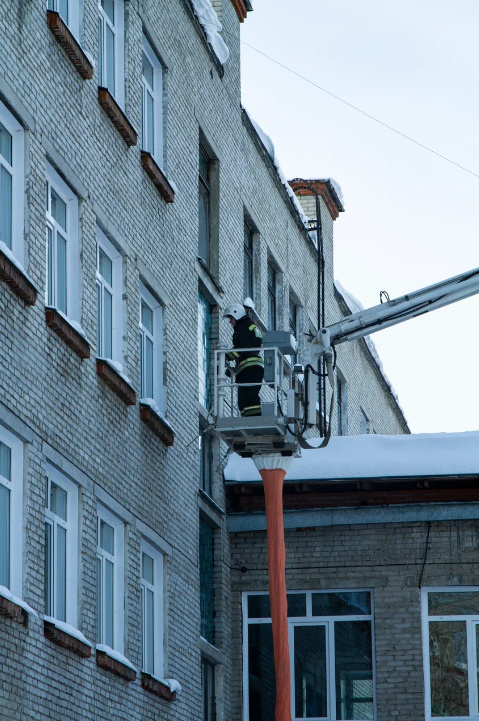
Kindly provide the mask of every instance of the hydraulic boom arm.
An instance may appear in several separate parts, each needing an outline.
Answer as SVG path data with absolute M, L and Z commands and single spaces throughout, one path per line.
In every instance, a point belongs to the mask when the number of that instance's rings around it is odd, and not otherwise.
M 326 352 L 334 345 L 366 336 L 383 329 L 479 293 L 479 267 L 436 284 L 350 315 L 338 322 L 320 329 L 313 344 L 320 344 L 322 348 L 320 353 Z

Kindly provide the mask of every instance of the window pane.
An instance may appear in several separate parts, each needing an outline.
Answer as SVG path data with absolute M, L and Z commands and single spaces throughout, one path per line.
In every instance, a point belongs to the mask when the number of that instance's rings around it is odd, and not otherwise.
M 8 588 L 10 584 L 10 491 L 4 486 L 0 484 L 0 585 L 4 586 Z
M 52 616 L 52 600 L 51 595 L 52 573 L 52 561 L 51 557 L 52 551 L 52 525 L 49 523 L 45 523 L 45 540 L 44 563 L 44 586 L 45 614 Z
M 12 136 L 0 122 L 0 153 L 9 165 L 12 165 Z
M 210 347 L 211 343 L 210 332 L 211 312 L 209 303 L 200 292 L 199 294 L 198 311 L 198 360 L 199 382 L 199 401 L 204 407 L 208 407 L 209 403 L 209 375 L 210 353 Z
M 201 677 L 202 699 L 202 711 L 203 709 L 202 721 L 215 721 L 215 680 L 214 665 L 210 663 L 206 660 L 202 658 L 201 667 Z
M 114 25 L 115 20 L 114 9 L 114 0 L 101 0 L 101 4 L 104 11 L 111 23 Z
M 0 475 L 7 480 L 11 480 L 11 449 L 0 441 Z
M 48 296 L 47 301 L 50 305 L 54 303 L 53 291 L 54 279 L 53 256 L 53 232 L 51 228 L 47 226 L 47 256 L 48 270 L 47 286 L 48 290 L 47 294 Z
M 146 589 L 146 637 L 147 641 L 146 646 L 146 670 L 152 673 L 154 669 L 154 594 L 150 589 Z
M 199 175 L 206 185 L 208 185 L 209 181 L 210 159 L 205 150 L 204 150 L 200 144 L 199 151 Z
M 100 540 L 99 545 L 108 553 L 113 556 L 114 554 L 114 528 L 107 523 L 103 520 L 100 520 Z
M 67 314 L 67 251 L 66 240 L 57 232 L 57 282 L 56 293 L 57 291 L 56 305 L 63 313 Z
M 101 356 L 103 355 L 102 338 L 102 310 L 101 306 L 102 288 L 101 284 L 97 282 L 97 354 Z
M 201 635 L 208 641 L 213 644 L 214 642 L 214 536 L 214 531 L 212 527 L 200 518 L 200 540 L 199 553 L 200 575 L 200 598 L 201 620 Z
M 153 334 L 153 313 L 152 309 L 151 309 L 142 298 L 141 303 L 141 321 L 146 330 L 148 330 L 150 334 Z
M 447 592 L 443 593 L 437 592 L 428 593 L 428 607 L 429 615 L 439 616 L 464 615 L 479 615 L 479 592 Z
M 103 351 L 103 355 L 107 358 L 112 358 L 112 339 L 113 335 L 112 330 L 112 295 L 105 289 L 103 289 L 103 311 L 104 315 L 103 320 L 104 321 L 103 328 L 103 340 L 104 344 Z
M 343 592 L 341 593 L 316 593 L 312 595 L 312 612 L 313 616 L 329 616 L 352 615 L 368 615 L 371 613 L 370 598 L 370 592 Z
M 152 95 L 147 92 L 146 97 L 146 115 L 147 139 L 147 151 L 154 155 L 155 150 L 154 143 L 154 100 Z
M 55 617 L 61 621 L 66 621 L 66 530 L 57 525 L 56 530 L 57 535 L 56 564 L 55 570 L 56 602 Z
M 97 625 L 97 630 L 96 639 L 97 643 L 102 643 L 102 627 L 103 629 L 102 616 L 103 601 L 102 594 L 103 587 L 102 580 L 102 560 L 99 558 L 97 558 L 97 583 L 96 596 L 97 618 L 96 617 Z
M 66 230 L 66 205 L 64 201 L 58 195 L 52 187 L 51 189 L 51 214 L 60 227 Z
M 145 340 L 145 393 L 147 398 L 153 398 L 153 344 L 150 338 L 146 337 Z
M 50 507 L 53 513 L 54 513 L 61 518 L 66 521 L 67 519 L 67 492 L 62 488 L 53 482 L 51 482 L 51 496 Z
M 101 247 L 99 249 L 99 272 L 100 274 L 111 287 L 112 285 L 112 262 L 111 260 Z
M 469 715 L 468 690 L 468 676 L 466 626 L 465 621 L 455 621 L 451 622 L 429 622 L 430 640 L 429 646 L 430 658 L 431 702 L 431 712 L 433 716 L 465 716 Z
M 275 716 L 276 690 L 273 651 L 272 626 L 268 624 L 254 625 L 248 626 L 248 660 L 249 704 L 249 721 L 272 721 Z
M 143 77 L 152 90 L 153 88 L 153 67 L 145 53 L 142 53 L 142 73 Z
M 198 242 L 198 256 L 204 260 L 208 265 L 209 261 L 209 194 L 205 187 L 200 182 L 199 189 L 199 219 Z
M 145 384 L 144 361 L 144 355 L 143 350 L 145 334 L 140 330 L 139 337 L 139 354 L 140 376 L 140 393 L 142 397 L 146 397 L 145 392 Z
M 152 585 L 154 584 L 154 561 L 152 557 L 147 554 L 143 552 L 142 555 L 142 578 Z
M 69 20 L 68 11 L 68 0 L 59 0 L 58 5 L 58 11 L 65 22 L 67 25 Z
M 249 618 L 271 618 L 270 601 L 268 594 L 263 594 L 261 595 L 251 595 L 247 597 L 248 601 L 248 614 Z
M 10 250 L 12 247 L 12 178 L 9 172 L 1 165 L 0 180 L 0 241 L 4 242 Z
M 105 575 L 104 582 L 104 614 L 105 623 L 103 643 L 113 648 L 113 622 L 114 602 L 113 598 L 114 592 L 114 568 L 113 563 L 106 559 L 104 562 Z
M 294 677 L 295 699 L 295 713 L 297 717 L 304 718 L 327 717 L 327 688 L 326 665 L 326 630 L 324 626 L 294 626 Z
M 373 696 L 371 626 L 370 621 L 359 621 L 357 622 L 338 622 L 334 623 L 335 635 L 336 708 L 337 720 L 374 719 Z
M 103 38 L 104 20 L 100 13 L 98 24 L 98 46 L 99 50 L 98 55 L 98 76 L 100 85 L 105 85 L 104 72 L 104 47 Z
M 211 496 L 212 492 L 212 439 L 210 434 L 208 433 L 200 426 L 199 431 L 199 451 L 200 461 L 199 465 L 200 477 L 200 488 Z
M 107 87 L 113 96 L 115 94 L 115 39 L 112 30 L 107 25 L 106 30 L 106 59 Z

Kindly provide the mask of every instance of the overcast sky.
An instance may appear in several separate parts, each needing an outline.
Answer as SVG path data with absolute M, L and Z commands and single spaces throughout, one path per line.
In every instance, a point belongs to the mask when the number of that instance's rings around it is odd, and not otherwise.
M 283 69 L 242 44 L 243 104 L 273 140 L 281 166 L 287 177 L 334 177 L 342 187 L 346 211 L 335 223 L 335 276 L 366 308 L 379 303 L 379 292 L 384 289 L 394 298 L 479 266 L 479 178 L 410 142 Z M 242 40 L 358 108 L 479 175 L 479 3 L 475 0 L 404 0 L 400 3 L 377 0 L 343 0 L 337 4 L 324 0 L 257 0 L 242 28 Z M 413 433 L 479 430 L 479 295 L 373 335 L 385 370 L 396 391 Z

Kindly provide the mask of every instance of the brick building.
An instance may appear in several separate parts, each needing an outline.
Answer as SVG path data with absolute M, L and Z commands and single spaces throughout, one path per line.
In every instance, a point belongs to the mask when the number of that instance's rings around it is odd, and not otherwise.
M 0 325 L 3 351 L 0 360 L 0 639 L 4 657 L 0 673 L 0 717 L 14 721 L 29 719 L 163 719 L 228 721 L 239 702 L 233 684 L 232 648 L 230 548 L 222 470 L 226 450 L 211 432 L 211 350 L 230 339 L 230 329 L 220 314 L 226 305 L 252 294 L 261 327 L 295 330 L 303 352 L 306 333 L 317 328 L 317 248 L 289 186 L 283 183 L 265 137 L 240 107 L 240 25 L 252 6 L 244 0 L 214 0 L 215 16 L 207 0 L 55 0 L 43 1 L 7 0 L 0 4 L 2 43 L 0 65 Z M 343 386 L 340 433 L 408 433 L 407 424 L 370 348 L 363 343 L 341 350 L 339 364 Z M 344 207 L 332 184 L 325 181 L 320 189 L 325 257 L 326 318 L 333 320 L 348 311 L 345 298 L 333 288 L 333 220 Z

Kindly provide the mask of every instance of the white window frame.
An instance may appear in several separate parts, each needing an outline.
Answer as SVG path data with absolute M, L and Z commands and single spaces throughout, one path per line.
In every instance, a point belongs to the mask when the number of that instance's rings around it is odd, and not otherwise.
M 140 588 L 142 589 L 141 598 L 141 607 L 142 629 L 145 610 L 145 600 L 146 596 L 145 591 L 148 589 L 152 591 L 154 595 L 153 607 L 154 621 L 154 632 L 152 641 L 153 645 L 153 669 L 149 669 L 145 667 L 145 659 L 147 651 L 148 640 L 142 632 L 142 667 L 144 672 L 148 673 L 157 678 L 162 678 L 164 670 L 164 561 L 163 554 L 157 549 L 145 540 L 141 538 L 140 549 Z M 142 554 L 145 553 L 153 559 L 154 577 L 154 585 L 149 584 L 142 576 Z
M 48 9 L 59 12 L 63 20 L 77 40 L 79 40 L 80 16 L 80 7 L 79 9 L 80 0 L 66 0 L 68 7 L 68 23 L 66 20 L 60 13 L 60 0 L 47 0 L 47 5 Z
M 47 198 L 48 206 L 46 212 L 46 285 L 45 294 L 47 306 L 57 307 L 57 290 L 55 277 L 56 269 L 56 258 L 54 258 L 53 265 L 54 278 L 52 284 L 52 297 L 49 297 L 49 276 L 51 271 L 48 260 L 49 255 L 48 248 L 48 230 L 50 229 L 53 235 L 54 248 L 56 248 L 56 236 L 59 231 L 59 226 L 51 214 L 50 210 L 50 188 L 53 188 L 66 205 L 66 232 L 61 228 L 61 235 L 66 238 L 66 313 L 63 311 L 67 318 L 77 321 L 79 320 L 78 275 L 79 258 L 78 249 L 78 227 L 79 201 L 76 195 L 47 161 L 46 168 Z
M 153 399 L 162 413 L 165 409 L 165 390 L 163 380 L 164 352 L 164 325 L 163 306 L 140 280 L 139 334 L 140 342 L 144 345 L 144 338 L 149 337 L 153 343 Z M 141 310 L 141 301 L 143 300 L 153 312 L 153 332 L 152 334 L 142 325 Z M 144 385 L 143 383 L 140 392 L 141 398 L 146 398 Z M 143 374 L 143 369 L 140 369 L 140 378 L 144 377 Z M 145 354 L 143 350 L 143 359 L 145 359 Z
M 113 562 L 113 644 L 111 648 L 123 654 L 124 650 L 124 595 L 125 585 L 124 581 L 125 567 L 125 533 L 124 522 L 104 507 L 99 505 L 97 509 L 97 560 L 102 561 L 102 579 L 101 587 L 104 588 L 103 560 L 107 558 Z M 102 520 L 114 528 L 114 553 L 111 557 L 99 544 L 100 534 L 100 524 Z M 98 645 L 110 646 L 105 643 L 104 628 L 105 609 L 103 599 L 97 599 L 97 609 L 102 613 L 101 638 L 96 640 Z
M 100 228 L 97 226 L 97 247 L 96 252 L 97 256 L 96 285 L 100 290 L 102 299 L 100 312 L 101 316 L 100 328 L 97 328 L 97 356 L 106 358 L 104 350 L 104 331 L 105 323 L 103 315 L 103 299 L 105 291 L 109 292 L 112 297 L 112 352 L 111 359 L 121 364 L 123 360 L 122 335 L 122 258 L 121 254 L 115 247 Z M 110 260 L 112 264 L 112 284 L 110 285 L 100 273 L 99 258 L 99 252 L 100 248 Z M 101 343 L 98 347 L 98 332 L 101 332 Z M 98 321 L 98 311 L 97 313 L 97 323 Z
M 53 533 L 52 554 L 52 573 L 50 590 L 52 601 L 52 611 L 49 615 L 57 620 L 65 622 L 77 629 L 78 615 L 77 596 L 78 582 L 78 531 L 79 527 L 78 518 L 78 486 L 52 466 L 46 465 L 46 493 L 49 494 L 51 481 L 67 492 L 67 520 L 63 521 L 50 510 L 45 507 L 45 522 L 52 526 Z M 56 614 L 56 582 L 57 576 L 55 554 L 57 525 L 63 527 L 66 531 L 66 578 L 65 582 L 66 598 L 66 619 L 59 619 Z
M 164 170 L 163 143 L 163 68 L 162 63 L 145 36 L 143 34 L 142 43 L 142 49 L 152 67 L 153 73 L 153 88 L 151 88 L 142 73 L 142 149 L 150 153 L 160 168 Z M 146 106 L 147 94 L 153 98 L 153 149 L 147 146 L 145 128 L 147 115 Z
M 328 717 L 320 717 L 320 721 L 333 721 L 336 717 L 335 655 L 333 626 L 334 622 L 367 621 L 371 623 L 372 678 L 373 696 L 373 720 L 377 720 L 375 643 L 374 616 L 374 599 L 373 588 L 340 588 L 338 589 L 313 589 L 292 591 L 290 595 L 297 594 L 306 596 L 306 615 L 299 617 L 288 617 L 288 632 L 290 655 L 291 679 L 291 713 L 293 721 L 299 721 L 295 715 L 294 653 L 294 627 L 304 625 L 309 626 L 313 625 L 326 626 L 326 656 L 328 703 Z M 328 616 L 312 616 L 312 595 L 320 593 L 330 594 L 351 593 L 355 592 L 370 593 L 371 614 Z M 249 676 L 248 653 L 248 629 L 250 625 L 271 624 L 271 618 L 256 618 L 248 616 L 248 597 L 263 595 L 268 596 L 268 592 L 254 591 L 242 593 L 243 643 L 243 721 L 249 721 Z M 307 721 L 318 721 L 314 717 Z
M 479 699 L 477 678 L 476 632 L 475 627 L 479 625 L 479 614 L 457 615 L 449 615 L 441 616 L 428 614 L 428 593 L 435 592 L 457 593 L 470 592 L 479 593 L 479 586 L 446 586 L 442 587 L 426 587 L 421 589 L 421 607 L 423 647 L 424 678 L 425 686 L 425 721 L 435 721 L 439 718 L 443 721 L 467 721 L 467 719 L 479 720 Z M 431 716 L 431 707 L 430 670 L 429 645 L 429 621 L 465 621 L 466 628 L 469 696 L 469 710 L 473 712 L 466 716 Z
M 124 109 L 125 95 L 124 43 L 124 0 L 113 0 L 114 6 L 115 25 L 112 24 L 102 7 L 101 0 L 98 0 L 99 24 L 99 28 L 98 32 L 99 38 L 98 59 L 99 71 L 99 75 L 98 81 L 100 86 L 107 88 L 120 107 Z M 115 85 L 114 89 L 108 86 L 107 81 L 107 73 L 106 30 L 108 26 L 112 30 L 114 37 L 114 65 Z M 102 76 L 100 76 L 102 70 Z
M 9 480 L 0 476 L 0 484 L 9 490 L 10 510 L 9 544 L 10 548 L 9 561 L 9 578 L 8 587 L 14 596 L 22 599 L 23 523 L 23 442 L 0 425 L 0 441 L 11 450 L 11 476 Z
M 0 154 L 0 164 L 12 176 L 12 203 L 11 212 L 12 216 L 11 245 L 9 249 L 17 260 L 24 265 L 24 213 L 25 179 L 24 154 L 25 150 L 25 136 L 24 129 L 4 104 L 0 102 L 0 122 L 12 137 L 12 162 L 11 166 Z

